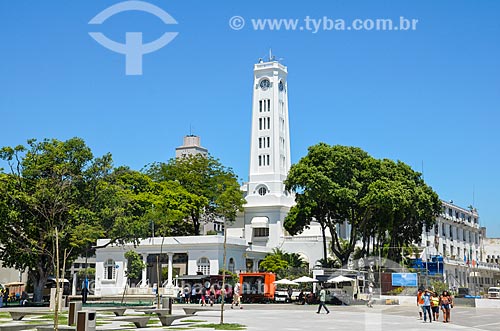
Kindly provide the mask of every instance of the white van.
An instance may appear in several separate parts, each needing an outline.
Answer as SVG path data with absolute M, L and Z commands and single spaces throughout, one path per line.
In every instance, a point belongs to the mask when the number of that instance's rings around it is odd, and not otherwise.
M 488 298 L 491 299 L 500 299 L 500 287 L 490 287 L 488 290 Z

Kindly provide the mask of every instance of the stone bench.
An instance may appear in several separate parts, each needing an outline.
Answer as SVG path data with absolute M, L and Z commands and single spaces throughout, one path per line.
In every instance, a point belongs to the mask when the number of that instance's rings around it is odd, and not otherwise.
M 44 311 L 31 311 L 17 310 L 15 311 L 9 311 L 9 312 L 11 316 L 12 320 L 16 320 L 18 321 L 22 320 L 25 316 L 30 315 L 43 315 L 50 314 L 50 312 Z
M 151 317 L 149 316 L 139 316 L 135 315 L 137 316 L 122 316 L 111 319 L 109 320 L 112 321 L 129 322 L 133 323 L 136 327 L 137 328 L 146 328 L 149 321 Z
M 189 317 L 191 315 L 165 315 L 157 317 L 160 319 L 162 326 L 171 326 L 174 321 L 178 319 Z
M 97 312 L 110 312 L 114 313 L 115 316 L 123 316 L 125 312 L 128 308 L 124 307 L 103 307 L 105 308 L 97 307 L 86 307 L 83 309 L 88 310 L 93 310 Z
M 162 316 L 171 315 L 169 309 L 135 309 L 135 311 L 140 312 L 142 312 L 148 314 L 155 314 L 158 316 Z
M 184 308 L 183 309 L 185 313 L 185 314 L 189 315 L 193 315 L 198 312 L 218 311 L 220 311 L 220 309 L 216 309 L 198 308 L 186 308 L 188 307 Z

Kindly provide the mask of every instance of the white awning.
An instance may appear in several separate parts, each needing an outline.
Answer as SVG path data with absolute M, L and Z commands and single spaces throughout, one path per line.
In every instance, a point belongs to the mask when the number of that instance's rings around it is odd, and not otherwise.
M 251 223 L 251 227 L 254 228 L 268 228 L 269 226 L 269 222 L 268 217 L 264 217 L 253 217 Z

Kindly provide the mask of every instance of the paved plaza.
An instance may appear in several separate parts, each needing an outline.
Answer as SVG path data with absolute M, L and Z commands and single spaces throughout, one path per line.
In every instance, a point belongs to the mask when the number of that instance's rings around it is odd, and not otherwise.
M 425 323 L 418 319 L 417 307 L 401 306 L 374 306 L 374 308 L 368 308 L 364 306 L 329 306 L 330 314 L 316 314 L 317 306 L 301 306 L 290 304 L 273 304 L 263 305 L 256 304 L 252 305 L 245 305 L 243 309 L 232 309 L 226 305 L 225 315 L 225 323 L 238 323 L 246 326 L 247 330 L 275 330 L 300 331 L 312 329 L 317 330 L 366 330 L 375 331 L 382 330 L 393 331 L 430 330 L 500 330 L 500 315 L 498 309 L 484 308 L 467 308 L 457 307 L 452 310 L 452 323 L 446 324 L 441 322 Z M 177 321 L 170 327 L 161 327 L 159 322 L 150 324 L 148 328 L 137 328 L 122 322 L 114 322 L 98 323 L 98 330 L 171 330 L 180 329 L 197 331 L 210 329 L 198 327 L 196 325 L 219 322 L 219 312 L 211 311 L 206 311 Z M 174 314 L 183 314 L 182 308 L 188 305 L 174 305 Z M 0 326 L 13 322 L 7 318 L 0 318 Z M 28 317 L 19 323 L 33 323 L 34 317 Z M 104 321 L 104 317 L 98 314 L 98 321 Z M 128 309 L 127 314 L 136 314 L 138 313 Z M 190 308 L 196 305 L 189 305 Z

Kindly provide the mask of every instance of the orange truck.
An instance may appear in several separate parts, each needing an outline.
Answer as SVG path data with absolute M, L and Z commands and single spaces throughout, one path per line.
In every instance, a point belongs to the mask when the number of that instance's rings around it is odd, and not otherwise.
M 242 301 L 247 303 L 252 301 L 252 303 L 257 302 L 265 303 L 270 302 L 274 300 L 275 290 L 275 285 L 272 283 L 276 280 L 276 276 L 274 273 L 264 272 L 255 272 L 253 273 L 240 273 L 239 278 L 240 285 L 242 290 L 241 295 Z

